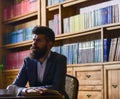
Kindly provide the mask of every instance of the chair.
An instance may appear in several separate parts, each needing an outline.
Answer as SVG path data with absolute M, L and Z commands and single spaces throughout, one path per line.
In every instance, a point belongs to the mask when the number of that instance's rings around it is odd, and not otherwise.
M 67 74 L 66 76 L 65 89 L 65 90 L 69 97 L 69 99 L 77 99 L 78 93 L 78 91 L 79 83 L 77 78 L 73 76 Z

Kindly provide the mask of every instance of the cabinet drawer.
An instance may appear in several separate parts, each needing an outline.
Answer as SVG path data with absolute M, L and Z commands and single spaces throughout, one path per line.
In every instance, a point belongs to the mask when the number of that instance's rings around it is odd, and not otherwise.
M 79 91 L 78 94 L 78 99 L 103 99 L 102 92 L 100 91 Z
M 73 75 L 73 67 L 67 67 L 67 74 L 72 75 Z
M 12 76 L 6 76 L 6 80 L 5 78 L 6 82 L 7 86 L 8 84 L 12 84 L 12 83 L 16 77 L 16 75 Z
M 74 74 L 77 78 L 79 81 L 79 85 L 102 85 L 103 84 L 102 79 L 103 81 L 103 71 L 102 66 L 92 66 L 90 67 L 75 67 L 74 69 L 74 73 L 76 74 Z

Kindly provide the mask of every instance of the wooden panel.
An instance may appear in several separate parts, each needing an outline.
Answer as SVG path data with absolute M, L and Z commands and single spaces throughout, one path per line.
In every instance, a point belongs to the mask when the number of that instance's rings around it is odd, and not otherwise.
M 110 70 L 112 71 L 108 71 L 108 98 L 111 99 L 119 99 L 119 92 L 120 88 L 117 86 L 119 86 L 119 82 L 118 79 L 119 81 L 118 76 L 118 70 L 113 71 L 115 70 Z M 119 69 L 119 71 L 120 71 L 120 70 Z
M 101 90 L 102 91 L 103 90 L 103 86 L 80 86 L 79 89 L 80 91 L 84 91 L 82 90 L 87 91 L 96 91 L 94 90 L 99 91 Z
M 102 95 L 101 91 L 79 91 L 78 95 L 78 99 L 102 99 Z
M 6 85 L 7 86 L 11 84 L 12 84 L 12 83 L 14 80 L 16 76 L 17 75 L 9 75 L 11 76 L 7 76 L 5 77 Z
M 105 78 L 104 76 L 104 83 L 105 81 L 104 85 L 105 87 L 104 86 L 105 90 L 105 96 L 104 94 L 105 99 L 120 99 L 120 78 L 119 80 L 120 72 L 120 65 L 118 64 L 114 65 L 116 64 L 112 65 L 106 65 L 104 71 L 105 76 L 104 74 Z
M 3 75 L 1 71 L 0 72 L 0 87 L 1 89 L 4 88 L 3 81 Z
M 73 75 L 73 67 L 67 67 L 67 74 L 72 75 Z
M 4 74 L 4 85 L 5 89 L 8 85 L 12 84 L 12 83 L 17 75 L 19 70 L 13 70 L 15 71 L 9 70 L 7 71 L 5 71 Z
M 95 66 L 90 66 L 92 67 L 74 67 L 74 73 L 75 77 L 77 77 L 79 81 L 79 85 L 102 85 L 103 84 L 102 80 L 103 82 L 103 71 L 102 66 L 97 66 L 99 67 Z

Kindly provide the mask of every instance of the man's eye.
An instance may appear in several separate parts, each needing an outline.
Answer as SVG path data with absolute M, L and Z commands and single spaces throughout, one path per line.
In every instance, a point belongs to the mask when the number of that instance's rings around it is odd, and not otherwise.
M 40 42 L 41 42 L 43 41 L 39 39 L 35 39 L 34 37 L 33 41 L 35 41 L 39 43 Z
M 35 41 L 40 42 L 42 41 L 38 39 Z
M 33 38 L 33 41 L 37 40 Z

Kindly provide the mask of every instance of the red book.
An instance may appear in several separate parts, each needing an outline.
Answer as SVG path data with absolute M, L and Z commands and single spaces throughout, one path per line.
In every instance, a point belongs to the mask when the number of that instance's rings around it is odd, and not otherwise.
M 29 7 L 30 5 L 29 9 L 30 7 L 30 12 L 32 12 L 37 11 L 38 7 L 38 0 L 29 0 Z
M 11 64 L 11 68 L 9 69 L 17 69 L 18 67 L 18 52 L 14 52 L 13 54 L 12 52 Z
M 11 65 L 11 61 L 10 60 L 12 56 L 12 54 L 10 53 L 6 55 L 6 68 L 4 69 L 10 69 Z
M 20 51 L 19 54 L 18 63 L 18 67 L 19 69 L 22 65 L 23 66 L 24 59 L 29 55 L 29 50 L 24 50 L 26 51 Z

